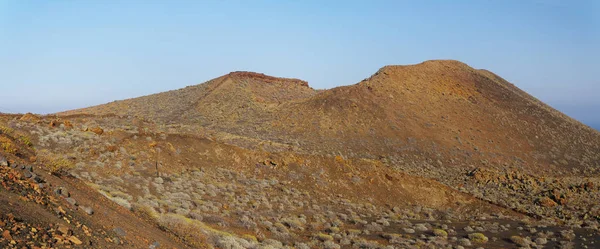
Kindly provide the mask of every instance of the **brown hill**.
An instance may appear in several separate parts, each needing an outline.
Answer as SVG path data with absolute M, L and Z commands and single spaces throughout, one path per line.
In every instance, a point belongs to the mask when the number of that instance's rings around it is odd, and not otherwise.
M 370 78 L 355 85 L 331 89 L 301 103 L 293 103 L 289 108 L 282 108 L 283 112 L 287 111 L 285 122 L 290 123 L 303 122 L 301 130 L 311 129 L 316 123 L 315 132 L 324 138 L 319 143 L 344 140 L 350 138 L 355 139 L 357 143 L 341 143 L 335 150 L 359 153 L 363 156 L 393 156 L 402 153 L 398 149 L 402 148 L 430 153 L 429 158 L 436 158 L 436 154 L 442 154 L 443 158 L 462 157 L 487 160 L 491 164 L 517 164 L 530 172 L 544 171 L 548 174 L 569 172 L 575 169 L 584 174 L 598 172 L 600 137 L 599 133 L 551 108 L 502 79 L 486 71 L 473 69 L 462 63 L 454 61 L 429 61 L 418 65 L 408 66 L 389 66 L 383 68 Z
M 138 212 L 149 213 L 165 227 L 183 223 L 202 231 L 217 246 L 231 234 L 256 236 L 263 245 L 270 237 L 290 246 L 297 242 L 313 240 L 312 247 L 326 247 L 326 240 L 360 246 L 362 242 L 343 240 L 356 229 L 366 229 L 361 238 L 380 240 L 401 229 L 393 226 L 383 229 L 368 226 L 389 219 L 405 225 L 408 218 L 420 223 L 427 219 L 446 219 L 452 221 L 447 226 L 460 227 L 459 222 L 493 218 L 504 225 L 515 224 L 502 219 L 521 219 L 521 213 L 554 225 L 565 225 L 599 229 L 600 214 L 600 133 L 562 114 L 489 71 L 474 69 L 458 61 L 429 61 L 409 66 L 386 66 L 369 78 L 353 85 L 318 91 L 302 80 L 278 78 L 250 72 L 234 72 L 196 86 L 57 114 L 35 121 L 14 121 L 13 125 L 31 133 L 37 148 L 76 159 L 79 164 L 72 174 L 90 183 L 101 192 Z M 400 247 L 422 245 L 406 233 L 407 238 Z M 331 228 L 337 220 L 336 215 L 343 218 L 343 233 Z M 44 125 L 57 119 L 70 122 L 70 126 Z M 510 239 L 506 238 L 487 247 L 506 247 Z M 175 232 L 189 241 L 196 241 L 180 230 Z M 306 216 L 304 224 L 288 222 Z M 377 243 L 394 244 L 392 238 Z M 323 231 L 336 239 L 321 236 Z M 359 221 L 347 218 L 361 216 Z M 101 129 L 94 135 L 88 131 Z M 563 228 L 546 227 L 552 231 Z
M 457 61 L 428 61 L 417 65 L 405 66 L 386 66 L 369 78 L 357 84 L 317 92 L 301 80 L 277 78 L 255 73 L 235 72 L 198 85 L 178 90 L 62 113 L 58 115 L 84 114 L 134 116 L 160 124 L 183 124 L 200 126 L 212 131 L 229 133 L 233 136 L 268 141 L 295 147 L 299 150 L 372 158 L 389 157 L 394 158 L 413 151 L 427 154 L 429 158 L 460 161 L 464 158 L 478 162 L 483 160 L 492 165 L 514 165 L 528 172 L 544 171 L 547 175 L 570 173 L 591 174 L 599 171 L 600 134 L 546 105 L 489 71 L 477 70 Z
M 242 114 L 257 116 L 266 115 L 273 107 L 283 103 L 310 97 L 317 92 L 308 86 L 307 82 L 296 79 L 278 78 L 251 72 L 233 72 L 199 85 L 191 86 L 181 89 L 137 98 L 114 102 L 98 106 L 59 113 L 61 115 L 83 114 L 133 116 L 152 120 L 158 123 L 190 123 L 204 125 L 223 122 L 234 122 L 242 118 Z

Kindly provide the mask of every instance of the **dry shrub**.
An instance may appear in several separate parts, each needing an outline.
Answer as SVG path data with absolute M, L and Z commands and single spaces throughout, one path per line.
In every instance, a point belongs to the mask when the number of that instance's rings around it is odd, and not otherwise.
M 29 146 L 29 147 L 33 146 L 33 145 L 30 138 L 28 136 L 24 135 L 19 132 L 15 132 L 15 130 L 9 127 L 3 126 L 0 125 L 0 134 L 10 137 L 14 138 L 23 144 Z M 4 138 L 7 139 L 9 138 Z
M 6 152 L 12 154 L 17 154 L 18 150 L 16 146 L 14 145 L 13 141 L 5 137 L 0 137 L 0 148 Z
M 112 201 L 121 206 L 129 210 L 133 209 L 132 208 L 131 204 L 127 199 L 120 197 L 116 196 L 104 195 Z
M 33 143 L 32 143 L 30 138 L 28 136 L 24 135 L 20 135 L 18 139 L 20 142 L 27 146 L 32 147 L 33 145 Z
M 155 209 L 149 206 L 141 204 L 135 203 L 133 204 L 132 205 L 132 211 L 133 211 L 143 218 L 149 220 L 153 221 L 157 221 L 159 217 L 159 215 L 155 210 Z
M 169 141 L 169 143 L 167 143 L 168 148 L 171 152 L 176 153 L 177 153 L 177 151 L 173 145 L 173 143 L 172 145 Z
M 251 234 L 244 234 L 240 237 L 250 242 L 256 242 L 254 243 L 258 242 L 258 241 L 257 237 Z
M 184 241 L 191 246 L 195 248 L 207 248 L 207 237 L 202 231 L 205 225 L 198 221 L 193 220 L 181 215 L 173 214 L 164 214 L 159 217 L 158 220 L 159 225 L 164 229 L 172 232 L 178 236 Z
M 49 172 L 55 175 L 64 175 L 74 168 L 75 168 L 75 164 L 69 160 L 59 155 L 52 154 L 46 151 L 41 151 L 38 155 L 38 159 L 44 166 Z
M 14 131 L 13 129 L 5 126 L 0 126 L 0 134 L 2 134 L 11 135 Z

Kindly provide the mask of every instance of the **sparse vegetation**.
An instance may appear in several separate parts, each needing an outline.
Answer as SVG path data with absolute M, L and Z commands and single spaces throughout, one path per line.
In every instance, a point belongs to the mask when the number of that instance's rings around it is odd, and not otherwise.
M 202 225 L 198 222 L 185 217 L 172 214 L 168 214 L 166 215 L 162 215 L 158 218 L 158 222 L 162 228 L 173 232 L 181 237 L 185 241 L 190 245 L 196 248 L 205 248 L 207 244 L 207 239 L 206 235 L 202 233 Z
M 16 146 L 13 142 L 13 141 L 5 137 L 1 137 L 0 135 L 0 148 L 4 151 L 11 154 L 15 154 L 19 151 L 18 150 Z
M 543 114 L 536 105 L 518 96 L 500 80 L 490 80 L 489 75 L 456 63 L 436 62 L 429 67 L 387 68 L 361 84 L 319 93 L 294 81 L 267 78 L 270 83 L 294 87 L 274 90 L 255 74 L 233 74 L 231 84 L 211 83 L 138 99 L 121 101 L 81 111 L 107 116 L 76 116 L 61 118 L 28 115 L 35 122 L 12 119 L 0 136 L 8 139 L 1 145 L 4 152 L 19 149 L 37 152 L 38 162 L 56 175 L 71 171 L 75 177 L 87 182 L 111 200 L 180 237 L 190 245 L 209 245 L 219 248 L 295 247 L 300 248 L 438 248 L 514 246 L 516 233 L 529 244 L 579 243 L 574 234 L 598 231 L 600 214 L 597 207 L 600 179 L 594 162 L 598 161 L 598 136 L 583 129 L 567 142 L 560 142 L 575 126 L 555 117 L 537 124 Z M 513 110 L 519 106 L 527 106 L 525 119 Z M 517 103 L 514 107 L 497 96 L 507 96 Z M 432 110 L 413 109 L 420 102 Z M 440 71 L 446 73 L 442 80 L 436 76 Z M 488 103 L 485 96 L 495 100 Z
M 472 233 L 468 235 L 468 237 L 472 242 L 477 243 L 484 243 L 488 242 L 489 239 L 484 234 L 480 233 Z
M 142 217 L 149 220 L 153 221 L 157 221 L 160 216 L 159 215 L 154 209 L 155 208 L 145 205 L 136 203 L 132 205 L 131 209 L 136 213 Z
M 62 156 L 52 154 L 46 151 L 41 151 L 38 155 L 38 159 L 43 166 L 51 173 L 57 175 L 64 175 L 68 174 L 71 170 L 75 168 L 75 164 L 71 161 Z
M 0 134 L 10 135 L 14 133 L 14 129 L 4 126 L 0 125 Z
M 322 233 L 318 233 L 315 237 L 320 240 L 323 241 L 332 241 L 333 239 L 334 238 L 330 235 Z
M 32 143 L 30 138 L 28 136 L 24 135 L 20 135 L 18 139 L 20 142 L 27 146 L 32 147 L 33 145 L 33 143 Z
M 433 232 L 434 235 L 440 237 L 446 238 L 448 237 L 448 233 L 445 230 L 441 229 L 434 229 Z

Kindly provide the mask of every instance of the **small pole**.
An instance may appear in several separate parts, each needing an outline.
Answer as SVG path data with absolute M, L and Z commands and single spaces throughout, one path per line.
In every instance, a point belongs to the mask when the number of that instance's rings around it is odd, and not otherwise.
M 155 170 L 156 168 L 156 177 L 159 177 L 158 164 L 158 160 L 160 151 L 159 148 L 157 148 L 156 153 Z

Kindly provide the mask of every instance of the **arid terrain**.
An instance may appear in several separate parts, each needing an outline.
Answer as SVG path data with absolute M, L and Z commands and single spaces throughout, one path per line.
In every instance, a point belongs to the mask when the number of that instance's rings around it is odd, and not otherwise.
M 0 194 L 0 246 L 6 248 L 341 248 L 600 248 L 600 133 L 543 103 L 490 71 L 475 69 L 459 61 L 440 60 L 405 66 L 386 66 L 358 84 L 317 91 L 303 80 L 274 77 L 252 72 L 234 72 L 187 88 L 49 115 L 17 114 L 0 114 L 0 173 L 3 178 Z

